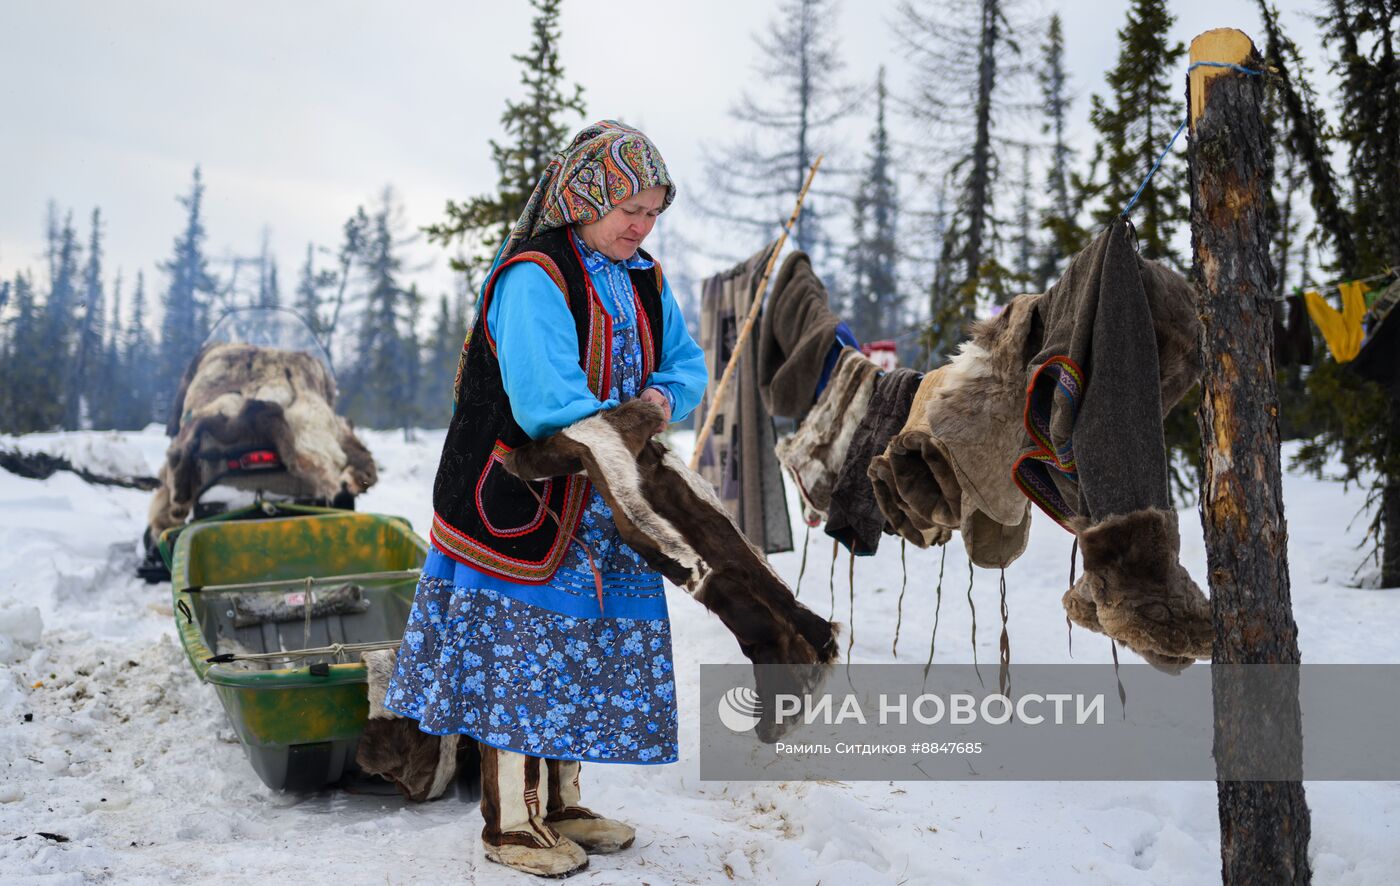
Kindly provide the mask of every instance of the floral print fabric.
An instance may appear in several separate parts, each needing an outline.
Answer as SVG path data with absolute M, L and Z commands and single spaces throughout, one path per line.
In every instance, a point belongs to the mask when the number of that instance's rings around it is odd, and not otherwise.
M 433 734 L 461 733 L 496 747 L 538 757 L 624 763 L 666 763 L 678 760 L 676 702 L 669 626 L 662 580 L 620 537 L 610 510 L 596 489 L 592 491 L 559 572 L 545 585 L 519 584 L 483 574 L 432 548 L 424 565 L 385 702 L 388 709 L 419 721 L 420 729 Z M 624 401 L 638 395 L 643 369 L 636 325 L 630 311 L 614 316 L 611 398 Z M 624 263 L 609 263 L 629 288 Z M 595 565 L 602 579 L 602 601 L 593 578 Z

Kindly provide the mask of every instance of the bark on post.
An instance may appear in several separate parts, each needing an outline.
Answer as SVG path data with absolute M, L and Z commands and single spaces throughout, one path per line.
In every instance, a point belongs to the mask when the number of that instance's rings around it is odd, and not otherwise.
M 1272 355 L 1271 297 L 1274 277 L 1270 262 L 1266 199 L 1272 181 L 1272 149 L 1262 117 L 1263 78 L 1220 67 L 1199 67 L 1189 74 L 1191 209 L 1194 268 L 1204 329 L 1204 369 L 1199 417 L 1205 474 L 1201 502 L 1215 629 L 1213 656 L 1215 740 L 1223 883 L 1309 883 L 1307 852 L 1311 823 L 1301 781 L 1229 781 L 1224 773 L 1246 769 L 1260 748 L 1244 740 L 1246 710 L 1268 719 L 1269 732 L 1289 748 L 1302 748 L 1296 670 L 1286 671 L 1285 690 L 1261 712 L 1257 697 L 1246 701 L 1240 681 L 1223 678 L 1230 665 L 1267 663 L 1292 666 L 1300 660 L 1291 608 L 1286 529 L 1281 492 L 1278 404 Z M 1248 36 L 1234 29 L 1219 29 L 1199 35 L 1191 44 L 1191 62 L 1231 63 L 1258 70 L 1263 65 Z M 1293 756 L 1301 779 L 1300 753 Z

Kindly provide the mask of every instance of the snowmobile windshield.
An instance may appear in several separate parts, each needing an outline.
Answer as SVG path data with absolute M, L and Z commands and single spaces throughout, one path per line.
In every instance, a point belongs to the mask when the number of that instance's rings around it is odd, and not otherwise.
M 303 352 L 322 362 L 334 377 L 333 367 L 329 355 L 300 313 L 287 308 L 249 307 L 229 310 L 220 318 L 204 342 L 206 347 L 213 344 L 238 343 L 264 348 Z

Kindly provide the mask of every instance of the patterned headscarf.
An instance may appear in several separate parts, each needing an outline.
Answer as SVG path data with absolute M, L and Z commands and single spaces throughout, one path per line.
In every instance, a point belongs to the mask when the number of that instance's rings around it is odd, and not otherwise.
M 588 224 L 599 220 L 617 205 L 641 191 L 654 186 L 664 186 L 667 190 L 662 208 L 669 206 L 675 197 L 675 187 L 659 151 L 646 135 L 617 121 L 605 120 L 586 127 L 575 136 L 567 148 L 555 155 L 542 174 L 521 215 L 497 255 L 493 267 L 511 254 L 519 244 L 543 232 L 573 223 Z

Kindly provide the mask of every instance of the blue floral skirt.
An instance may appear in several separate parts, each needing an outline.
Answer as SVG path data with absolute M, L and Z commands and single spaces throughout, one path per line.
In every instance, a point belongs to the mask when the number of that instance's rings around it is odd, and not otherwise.
M 548 585 L 523 585 L 497 579 L 460 564 L 433 547 L 424 566 L 385 703 L 394 712 L 418 720 L 421 730 L 434 734 L 462 733 L 496 747 L 538 757 L 620 763 L 669 763 L 678 760 L 676 703 L 669 626 L 659 574 L 604 571 L 604 607 L 601 615 L 593 576 L 563 567 Z

